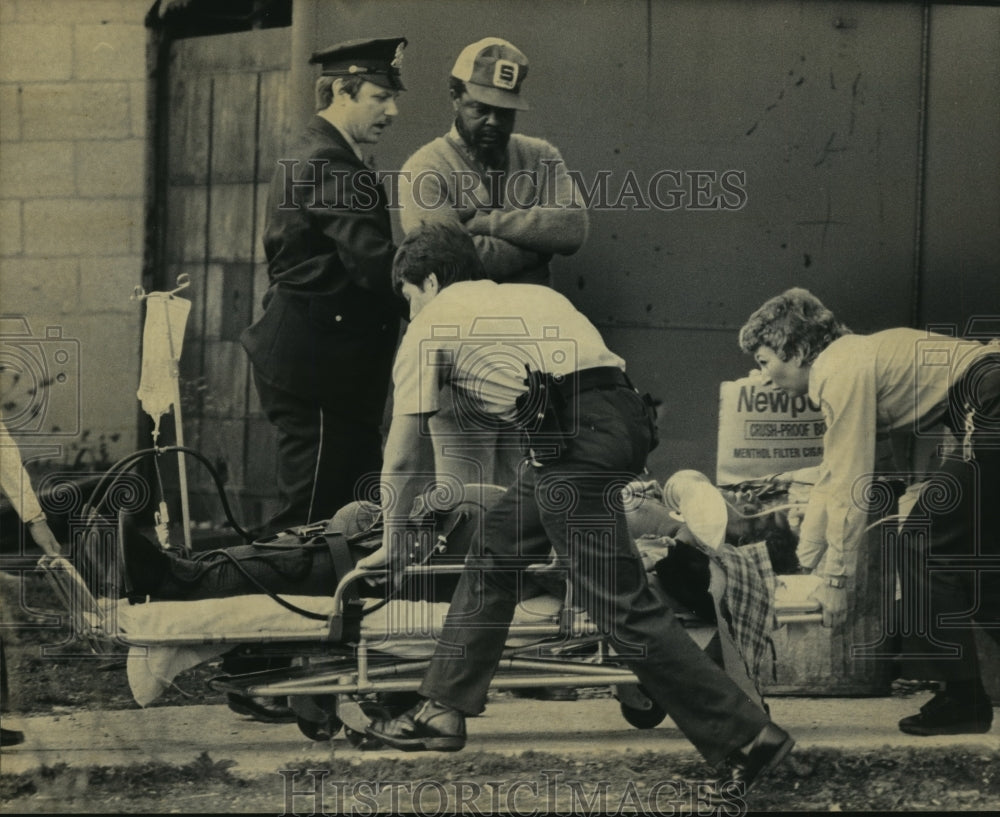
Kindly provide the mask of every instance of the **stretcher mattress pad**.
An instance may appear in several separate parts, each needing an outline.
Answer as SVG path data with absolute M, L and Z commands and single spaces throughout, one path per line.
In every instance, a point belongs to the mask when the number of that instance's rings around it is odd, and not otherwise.
M 110 622 L 121 640 L 129 644 L 128 679 L 136 701 L 144 707 L 160 696 L 180 672 L 215 658 L 237 644 L 303 641 L 329 642 L 328 621 L 310 619 L 287 609 L 266 595 L 248 595 L 224 599 L 155 602 L 133 605 L 126 602 L 113 602 L 108 610 Z M 403 658 L 427 657 L 431 653 L 449 604 L 397 600 L 390 602 L 362 619 L 362 634 L 372 648 Z M 819 611 L 819 605 L 808 597 L 819 583 L 813 575 L 779 576 L 774 600 L 779 618 L 784 615 Z M 552 596 L 541 596 L 521 603 L 516 609 L 513 625 L 550 624 L 554 635 L 557 631 L 562 600 Z M 320 597 L 289 596 L 284 599 L 304 609 L 328 616 L 334 613 L 333 599 Z M 522 646 L 528 639 L 510 639 L 509 646 Z

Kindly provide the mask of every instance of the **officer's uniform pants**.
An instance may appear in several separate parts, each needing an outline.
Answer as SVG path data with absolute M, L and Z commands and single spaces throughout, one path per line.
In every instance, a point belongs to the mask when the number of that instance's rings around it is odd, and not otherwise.
M 647 583 L 643 562 L 628 532 L 620 490 L 643 466 L 651 443 L 641 398 L 626 387 L 581 392 L 574 403 L 575 415 L 564 418 L 563 426 L 573 429 L 558 460 L 539 467 L 525 461 L 514 485 L 485 517 L 482 542 L 470 552 L 420 693 L 470 715 L 482 712 L 501 655 L 527 564 L 547 561 L 551 546 L 567 569 L 575 606 L 583 606 L 619 655 L 630 659 L 639 681 L 710 763 L 717 763 L 755 737 L 769 719 L 695 643 Z
M 343 506 L 356 499 L 378 499 L 371 489 L 378 484 L 382 463 L 381 414 L 361 418 L 349 403 L 306 400 L 266 383 L 255 370 L 255 382 L 262 407 L 277 431 L 277 486 L 284 505 L 266 524 L 261 534 L 277 532 L 295 526 L 308 524 L 330 518 Z

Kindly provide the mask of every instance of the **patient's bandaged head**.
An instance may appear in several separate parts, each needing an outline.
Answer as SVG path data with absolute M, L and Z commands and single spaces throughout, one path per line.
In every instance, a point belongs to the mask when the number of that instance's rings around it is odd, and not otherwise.
M 695 470 L 683 470 L 675 473 L 666 482 L 663 489 L 664 504 L 681 518 L 687 527 L 700 543 L 711 548 L 716 549 L 725 541 L 728 521 L 728 508 L 721 494 L 705 475 Z

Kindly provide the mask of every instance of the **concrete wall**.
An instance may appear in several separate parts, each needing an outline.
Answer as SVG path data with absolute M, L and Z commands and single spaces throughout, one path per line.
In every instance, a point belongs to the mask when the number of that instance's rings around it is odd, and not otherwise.
M 676 210 L 636 206 L 591 208 L 591 237 L 577 256 L 557 260 L 556 285 L 599 325 L 609 342 L 628 359 L 635 381 L 661 398 L 663 443 L 649 461 L 656 475 L 687 466 L 714 473 L 719 382 L 743 375 L 752 363 L 736 349 L 737 331 L 754 307 L 788 286 L 808 286 L 858 332 L 891 326 L 964 321 L 970 313 L 1000 305 L 996 283 L 1000 275 L 997 106 L 1000 98 L 1000 8 L 907 2 L 631 0 L 621 2 L 444 0 L 298 0 L 293 25 L 313 49 L 355 36 L 406 35 L 410 41 L 403 60 L 405 92 L 398 121 L 377 146 L 379 167 L 398 167 L 416 147 L 446 130 L 452 117 L 445 83 L 456 54 L 468 43 L 487 35 L 509 38 L 528 55 L 531 65 L 524 89 L 533 109 L 518 115 L 518 130 L 550 139 L 590 183 L 607 172 L 612 203 L 632 173 L 642 189 L 661 170 L 679 171 L 689 184 L 697 170 L 715 174 L 705 199 L 718 195 L 720 174 L 732 169 L 744 174 L 745 203 L 737 209 L 691 207 L 691 197 Z
M 0 310 L 3 314 L 4 402 L 8 425 L 19 428 L 22 446 L 52 445 L 25 452 L 87 462 L 103 442 L 114 459 L 136 448 L 139 305 L 128 298 L 140 282 L 143 262 L 146 128 L 146 30 L 143 22 L 150 0 L 2 0 L 0 7 Z M 57 379 L 33 398 L 28 385 L 42 377 Z M 15 384 L 10 372 L 22 368 L 25 375 Z M 40 410 L 33 419 L 25 408 Z
M 518 119 L 521 130 L 550 138 L 588 179 L 610 170 L 613 197 L 629 171 L 642 180 L 663 169 L 746 172 L 747 203 L 738 211 L 595 211 L 589 243 L 575 258 L 558 260 L 557 283 L 599 324 L 613 345 L 627 356 L 638 380 L 664 400 L 664 442 L 651 463 L 659 474 L 684 466 L 713 472 L 718 380 L 741 375 L 750 362 L 735 349 L 735 330 L 757 302 L 789 284 L 810 285 L 861 332 L 893 324 L 962 323 L 978 312 L 996 310 L 1000 252 L 1000 8 L 933 4 L 926 15 L 919 3 L 809 2 L 643 2 L 435 0 L 295 0 L 292 108 L 311 111 L 312 69 L 303 58 L 314 48 L 354 36 L 403 32 L 411 39 L 403 64 L 408 87 L 399 121 L 377 148 L 380 167 L 395 168 L 419 145 L 445 130 L 450 118 L 444 80 L 460 47 L 485 34 L 507 36 L 527 51 L 533 67 L 525 88 L 535 107 Z M 64 346 L 79 357 L 66 359 L 68 379 L 49 388 L 40 423 L 44 432 L 56 425 L 69 433 L 49 438 L 67 452 L 108 434 L 121 434 L 119 452 L 135 448 L 140 308 L 127 297 L 142 275 L 146 80 L 144 16 L 150 0 L 1 0 L 0 13 L 0 311 L 23 320 L 4 322 L 4 354 L 27 355 L 10 334 L 27 330 L 33 355 L 47 360 Z M 27 400 L 5 382 L 4 403 Z
M 930 19 L 925 176 L 921 244 L 921 296 L 917 323 L 933 323 L 963 331 L 973 318 L 984 331 L 1000 334 L 1000 7 L 933 6 Z

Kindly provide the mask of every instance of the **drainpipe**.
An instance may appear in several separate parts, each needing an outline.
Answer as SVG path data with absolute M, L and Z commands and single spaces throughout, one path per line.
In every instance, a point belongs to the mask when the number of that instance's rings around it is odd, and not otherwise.
M 286 125 L 286 137 L 289 131 L 297 134 L 315 111 L 313 89 L 315 81 L 314 68 L 307 62 L 316 48 L 314 37 L 318 26 L 320 0 L 293 0 L 291 34 L 291 63 L 288 114 Z
M 916 178 L 915 190 L 916 194 L 915 211 L 911 312 L 911 326 L 918 329 L 922 314 L 923 246 L 924 238 L 926 162 L 927 128 L 929 92 L 929 50 L 931 3 L 925 2 L 922 9 L 918 135 Z

